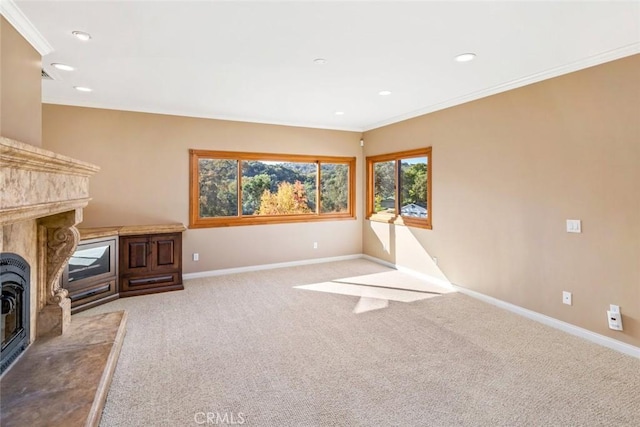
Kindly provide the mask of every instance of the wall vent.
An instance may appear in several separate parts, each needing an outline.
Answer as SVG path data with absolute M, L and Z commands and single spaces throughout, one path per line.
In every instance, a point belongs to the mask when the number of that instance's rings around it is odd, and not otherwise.
M 43 68 L 41 71 L 41 75 L 42 79 L 53 80 L 53 79 Z

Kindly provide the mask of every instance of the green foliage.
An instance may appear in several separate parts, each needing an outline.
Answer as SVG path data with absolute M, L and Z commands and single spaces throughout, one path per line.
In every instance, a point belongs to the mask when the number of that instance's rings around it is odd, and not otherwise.
M 344 164 L 321 164 L 321 207 L 322 213 L 335 213 L 346 212 L 348 209 L 348 166 Z
M 426 208 L 427 200 L 427 163 L 416 163 L 410 164 L 406 163 L 402 163 L 401 168 L 401 206 L 412 203 Z
M 388 210 L 394 211 L 395 201 L 395 189 L 396 185 L 395 172 L 395 161 L 378 162 L 374 164 L 374 200 L 378 201 L 374 205 L 375 212 L 378 212 Z
M 259 209 L 262 195 L 267 191 L 271 191 L 271 178 L 267 173 L 263 173 L 253 176 L 243 176 L 242 182 L 243 214 L 246 215 L 253 215 Z
M 215 217 L 236 216 L 238 213 L 237 198 L 238 191 L 237 186 L 237 161 L 233 160 L 217 159 L 201 159 L 199 162 L 199 195 L 200 217 Z

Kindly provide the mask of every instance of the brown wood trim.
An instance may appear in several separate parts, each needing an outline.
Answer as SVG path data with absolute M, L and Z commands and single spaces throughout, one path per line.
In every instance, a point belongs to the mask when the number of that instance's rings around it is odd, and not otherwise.
M 198 166 L 199 156 L 196 150 L 190 150 L 189 161 L 190 172 L 189 175 L 189 227 L 191 227 L 198 222 L 199 212 L 199 206 L 198 195 L 199 191 L 198 180 Z
M 368 163 L 370 161 L 375 162 L 379 162 L 411 158 L 426 156 L 430 156 L 432 149 L 431 147 L 423 148 L 398 152 L 384 154 L 366 157 Z
M 200 158 L 205 158 L 224 159 L 258 161 L 263 160 L 270 161 L 293 162 L 297 162 L 314 163 L 318 161 L 326 163 L 347 163 L 356 157 L 334 156 L 308 155 L 273 153 L 241 152 L 206 150 L 189 149 L 189 153 Z
M 349 184 L 350 188 L 349 194 L 350 198 L 348 211 L 351 218 L 356 219 L 356 159 L 354 156 L 349 163 L 349 168 L 350 180 Z
M 315 213 L 319 215 L 320 213 L 321 215 L 321 181 L 322 179 L 321 164 L 320 162 L 316 162 L 316 191 L 315 189 L 316 195 L 316 206 Z
M 203 228 L 284 223 L 309 222 L 333 220 L 356 219 L 356 157 L 320 156 L 288 154 L 241 152 L 202 150 L 190 149 L 189 174 L 189 228 Z M 263 160 L 272 161 L 317 163 L 316 213 L 312 214 L 262 216 L 242 216 L 241 181 L 242 173 L 241 162 L 247 160 L 259 161 Z M 200 158 L 208 158 L 238 160 L 238 216 L 231 217 L 199 218 L 199 200 L 198 167 Z M 320 198 L 321 194 L 320 187 L 320 167 L 321 163 L 345 164 L 349 166 L 349 173 L 348 182 L 349 188 L 348 211 L 344 213 L 320 213 Z
M 239 226 L 269 224 L 294 223 L 300 223 L 322 221 L 349 220 L 353 220 L 356 218 L 347 213 L 341 214 L 324 214 L 320 215 L 314 214 L 288 215 L 264 216 L 252 216 L 221 218 L 211 218 L 201 219 L 195 224 L 190 225 L 190 229 L 201 228 Z

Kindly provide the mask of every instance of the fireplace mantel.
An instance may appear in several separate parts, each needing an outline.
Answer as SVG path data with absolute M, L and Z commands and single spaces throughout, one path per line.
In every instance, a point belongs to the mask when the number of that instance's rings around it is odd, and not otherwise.
M 39 218 L 85 207 L 89 201 L 89 178 L 100 170 L 98 166 L 4 137 L 0 137 L 0 182 L 2 190 L 0 194 L 0 226 L 26 220 Z

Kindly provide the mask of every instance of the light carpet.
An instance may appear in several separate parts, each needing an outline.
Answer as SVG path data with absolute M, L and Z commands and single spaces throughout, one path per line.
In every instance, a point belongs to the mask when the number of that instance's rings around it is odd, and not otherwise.
M 172 426 L 221 425 L 274 426 L 637 426 L 640 419 L 640 361 L 458 293 L 440 293 L 437 287 L 416 284 L 415 279 L 363 259 L 191 280 L 186 281 L 184 291 L 121 299 L 76 315 L 81 316 L 125 309 L 128 313 L 128 330 L 103 414 L 101 426 Z M 352 289 L 339 294 L 329 289 L 337 283 L 383 289 L 394 288 L 431 296 L 400 302 L 390 294 L 354 294 Z M 369 301 L 389 301 L 364 310 L 358 306 Z

